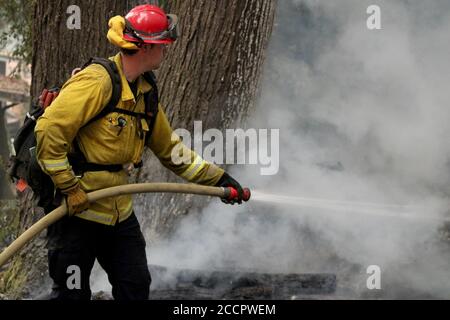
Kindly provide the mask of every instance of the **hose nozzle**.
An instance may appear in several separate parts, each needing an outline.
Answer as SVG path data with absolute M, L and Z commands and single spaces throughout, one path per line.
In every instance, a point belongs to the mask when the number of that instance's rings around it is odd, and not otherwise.
M 224 188 L 224 196 L 223 198 L 229 201 L 238 200 L 239 196 L 238 192 L 235 188 L 231 187 L 228 187 Z M 243 196 L 242 200 L 246 202 L 249 201 L 249 200 L 251 196 L 251 192 L 249 188 L 243 188 Z

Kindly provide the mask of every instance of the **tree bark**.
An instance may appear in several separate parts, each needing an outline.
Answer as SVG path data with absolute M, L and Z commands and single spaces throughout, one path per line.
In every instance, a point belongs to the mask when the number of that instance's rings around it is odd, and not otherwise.
M 89 0 L 61 0 L 52 2 L 37 0 L 35 5 L 33 25 L 33 38 L 32 85 L 31 91 L 33 99 L 37 97 L 42 89 L 60 85 L 69 77 L 72 70 L 83 65 L 90 57 L 112 55 L 115 51 L 114 47 L 109 44 L 106 38 L 109 18 L 117 14 L 123 14 L 126 10 L 127 1 Z M 67 28 L 67 22 L 71 15 L 67 10 L 72 4 L 80 7 L 81 29 L 71 29 Z
M 181 36 L 169 49 L 168 55 L 158 73 L 161 101 L 173 128 L 187 128 L 192 134 L 194 121 L 202 121 L 204 131 L 210 128 L 222 129 L 245 125 L 245 120 L 253 109 L 266 49 L 272 29 L 276 4 L 276 0 L 187 0 L 185 1 L 168 1 L 166 11 L 177 14 L 180 20 Z M 136 196 L 135 206 L 137 213 L 143 215 L 141 219 L 147 240 L 151 243 L 171 231 L 180 217 L 205 205 L 205 199 L 188 195 L 155 195 Z M 179 178 L 161 167 L 158 160 L 148 151 L 145 156 L 145 165 L 136 176 L 142 181 L 182 181 Z
M 265 51 L 272 27 L 276 0 L 193 0 L 177 1 L 173 0 L 166 3 L 166 10 L 179 15 L 182 32 L 181 38 L 170 48 L 167 59 L 158 73 L 161 100 L 173 127 L 184 127 L 192 130 L 193 120 L 202 120 L 204 128 L 228 128 L 242 123 L 250 111 L 257 92 L 258 82 Z M 106 39 L 107 23 L 109 18 L 117 14 L 124 14 L 139 1 L 77 0 L 62 0 L 55 2 L 36 0 L 34 5 L 33 36 L 33 76 L 31 92 L 33 101 L 43 88 L 62 84 L 69 76 L 72 69 L 80 66 L 92 56 L 108 56 L 116 52 Z M 46 288 L 45 281 L 47 272 L 44 246 L 45 240 L 42 235 L 13 259 L 5 273 L 0 278 L 0 290 L 12 297 L 26 297 L 37 288 Z M 198 197 L 159 195 L 135 197 L 135 208 L 149 240 L 153 240 L 171 230 L 178 218 L 188 212 L 190 208 L 203 206 Z M 145 166 L 134 177 L 140 181 L 173 181 L 179 179 L 160 166 L 157 160 L 147 151 L 144 158 Z M 27 228 L 42 215 L 41 210 L 36 210 L 30 190 L 19 195 L 20 209 L 20 232 Z M 70 15 L 66 13 L 69 5 L 78 5 L 81 10 L 81 30 L 69 30 L 65 24 Z
M 0 199 L 13 199 L 14 197 L 11 191 L 9 183 L 7 178 L 6 171 L 9 155 L 9 150 L 7 136 L 6 123 L 5 114 L 5 110 L 0 101 Z

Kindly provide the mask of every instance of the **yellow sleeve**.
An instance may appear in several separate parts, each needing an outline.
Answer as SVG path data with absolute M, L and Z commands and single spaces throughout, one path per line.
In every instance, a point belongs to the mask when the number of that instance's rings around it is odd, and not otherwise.
M 38 119 L 35 129 L 35 134 L 37 142 L 37 158 L 41 167 L 52 179 L 56 187 L 63 191 L 71 188 L 79 182 L 75 176 L 69 163 L 67 156 L 71 145 L 79 130 L 101 111 L 107 105 L 112 93 L 112 84 L 108 73 L 101 65 L 91 65 L 68 80 L 64 85 L 59 95 L 45 111 L 43 115 Z
M 159 104 L 158 112 L 153 131 L 148 143 L 148 147 L 153 151 L 163 165 L 179 176 L 190 182 L 205 185 L 214 185 L 219 181 L 223 174 L 224 170 L 215 165 L 204 160 L 192 150 L 186 147 L 178 136 L 173 131 L 163 110 Z

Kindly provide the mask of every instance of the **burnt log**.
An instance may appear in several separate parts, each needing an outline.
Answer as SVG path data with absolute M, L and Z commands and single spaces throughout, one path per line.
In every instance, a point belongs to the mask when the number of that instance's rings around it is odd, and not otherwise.
M 294 274 L 273 274 L 242 270 L 216 270 L 212 271 L 183 269 L 171 269 L 161 266 L 149 265 L 153 280 L 150 299 L 156 300 L 165 299 L 192 299 L 196 300 L 221 299 L 294 299 L 307 296 L 313 297 L 317 295 L 327 295 L 335 293 L 337 280 L 335 274 L 322 273 Z

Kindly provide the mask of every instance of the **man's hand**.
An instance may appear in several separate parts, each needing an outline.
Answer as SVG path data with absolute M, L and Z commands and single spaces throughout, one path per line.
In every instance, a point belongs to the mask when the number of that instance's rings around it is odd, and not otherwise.
M 218 187 L 231 187 L 237 190 L 238 194 L 238 199 L 236 200 L 232 200 L 222 199 L 222 202 L 227 203 L 225 204 L 230 204 L 234 205 L 235 203 L 242 204 L 244 193 L 243 189 L 239 183 L 228 174 L 225 172 L 216 185 Z
M 68 209 L 68 213 L 70 217 L 74 215 L 82 212 L 89 208 L 89 204 L 87 195 L 85 192 L 81 187 L 79 183 L 76 186 L 68 190 L 63 192 L 63 193 L 66 197 L 66 201 Z

